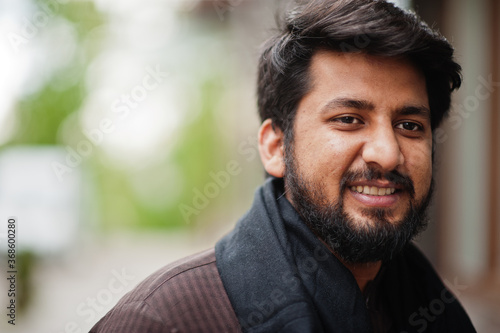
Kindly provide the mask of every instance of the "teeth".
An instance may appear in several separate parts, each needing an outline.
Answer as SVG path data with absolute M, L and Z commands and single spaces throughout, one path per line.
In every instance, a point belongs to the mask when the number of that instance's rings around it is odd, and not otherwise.
M 370 187 L 366 186 L 364 186 L 364 189 L 362 193 L 366 194 L 370 194 Z
M 396 189 L 394 188 L 381 188 L 373 186 L 353 186 L 352 185 L 351 190 L 356 192 L 361 193 L 368 195 L 379 196 L 389 195 L 395 193 Z

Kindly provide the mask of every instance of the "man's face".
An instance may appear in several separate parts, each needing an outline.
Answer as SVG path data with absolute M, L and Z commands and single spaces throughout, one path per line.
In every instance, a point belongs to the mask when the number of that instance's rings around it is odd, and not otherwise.
M 299 103 L 294 123 L 294 136 L 292 144 L 287 145 L 285 153 L 285 184 L 287 197 L 316 233 L 344 260 L 354 262 L 375 261 L 389 257 L 421 229 L 430 196 L 432 173 L 432 136 L 429 107 L 424 76 L 408 60 L 377 57 L 363 54 L 341 53 L 329 51 L 321 51 L 313 56 L 310 67 L 311 89 Z

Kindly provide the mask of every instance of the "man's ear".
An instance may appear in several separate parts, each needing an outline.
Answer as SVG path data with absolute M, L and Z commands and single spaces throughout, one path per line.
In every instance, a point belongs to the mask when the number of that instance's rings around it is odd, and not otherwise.
M 284 176 L 285 169 L 284 156 L 284 136 L 282 131 L 275 126 L 273 127 L 271 119 L 266 119 L 261 126 L 258 135 L 260 158 L 267 173 L 275 177 L 280 178 Z

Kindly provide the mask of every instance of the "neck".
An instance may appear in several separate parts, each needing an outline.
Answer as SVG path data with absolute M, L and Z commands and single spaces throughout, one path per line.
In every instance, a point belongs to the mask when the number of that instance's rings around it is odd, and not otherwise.
M 337 258 L 342 264 L 350 270 L 354 277 L 361 291 L 363 293 L 368 282 L 374 279 L 378 273 L 381 267 L 382 261 L 363 263 L 348 263 L 342 260 L 320 237 L 320 240 Z
M 343 262 L 340 258 L 338 259 L 350 270 L 354 277 L 361 291 L 363 292 L 368 282 L 374 279 L 378 273 L 381 267 L 381 261 L 366 263 L 361 263 L 357 264 L 347 263 Z

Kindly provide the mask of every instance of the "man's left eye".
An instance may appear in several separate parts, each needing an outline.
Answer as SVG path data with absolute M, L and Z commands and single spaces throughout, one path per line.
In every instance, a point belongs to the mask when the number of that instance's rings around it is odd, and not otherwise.
M 397 125 L 397 127 L 408 131 L 419 131 L 423 129 L 422 126 L 416 123 L 412 122 L 402 122 Z
M 343 117 L 335 118 L 334 121 L 340 122 L 346 124 L 356 124 L 361 122 L 356 118 L 351 116 L 341 116 Z

